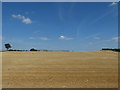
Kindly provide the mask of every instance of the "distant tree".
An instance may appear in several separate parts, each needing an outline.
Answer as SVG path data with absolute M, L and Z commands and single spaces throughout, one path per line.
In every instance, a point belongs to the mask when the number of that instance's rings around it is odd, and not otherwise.
M 8 42 L 8 44 L 5 44 L 5 47 L 8 51 L 8 49 L 12 47 L 11 46 Z
M 13 49 L 9 49 L 8 51 L 15 51 Z
M 37 51 L 37 50 L 33 48 L 31 49 L 29 50 L 31 51 Z

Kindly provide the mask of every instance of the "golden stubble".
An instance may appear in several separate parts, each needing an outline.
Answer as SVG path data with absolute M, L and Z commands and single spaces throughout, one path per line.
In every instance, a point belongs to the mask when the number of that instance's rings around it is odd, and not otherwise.
M 25 52 L 2 52 L 3 61 L 2 64 L 2 76 L 2 84 L 3 88 L 117 88 L 118 86 L 118 52 L 106 51 L 83 51 L 63 52 L 37 52 L 31 52 L 27 51 Z

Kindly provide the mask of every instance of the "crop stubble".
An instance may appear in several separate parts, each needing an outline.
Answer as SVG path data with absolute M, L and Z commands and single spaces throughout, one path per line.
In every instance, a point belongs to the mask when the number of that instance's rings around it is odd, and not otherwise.
M 2 78 L 2 84 L 3 88 L 117 88 L 118 86 L 118 54 L 117 52 L 107 51 L 83 51 L 63 52 L 54 52 L 56 51 L 50 52 L 28 52 L 30 51 L 22 52 L 13 52 L 5 51 L 7 52 L 2 52 Z

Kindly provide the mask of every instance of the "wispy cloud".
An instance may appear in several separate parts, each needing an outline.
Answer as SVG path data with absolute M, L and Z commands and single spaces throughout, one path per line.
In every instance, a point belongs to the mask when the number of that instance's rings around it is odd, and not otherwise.
M 45 37 L 29 37 L 30 40 L 35 40 L 33 39 L 42 40 L 53 40 L 51 38 Z
M 73 13 L 74 9 L 73 11 L 75 5 L 76 4 L 72 3 L 71 4 L 68 11 L 68 15 L 69 19 L 71 19 L 73 14 L 75 13 Z
M 84 39 L 95 39 L 98 38 L 97 39 L 101 37 L 97 37 L 100 35 L 100 33 L 95 33 L 97 34 L 89 35 Z
M 98 37 L 94 37 L 95 40 L 100 40 L 102 38 Z
M 109 11 L 98 17 L 89 24 L 93 24 L 99 21 L 112 13 L 113 13 L 113 10 Z
M 66 37 L 64 36 L 60 36 L 59 39 L 64 40 L 73 40 L 73 38 Z
M 22 20 L 23 23 L 27 24 L 31 24 L 32 22 L 32 20 L 31 19 L 27 17 L 27 19 L 25 16 L 19 15 L 21 14 L 15 15 L 13 13 L 12 17 L 17 19 Z
M 115 2 L 111 2 L 113 3 L 109 4 L 109 6 L 114 6 L 118 4 Z
M 38 34 L 36 33 L 40 33 L 40 31 L 34 31 L 33 33 Z
M 108 11 L 104 13 L 98 17 L 96 18 L 92 21 L 91 22 L 90 24 L 93 24 L 99 21 L 112 14 L 113 13 L 115 13 L 115 8 L 113 8 Z M 108 5 L 109 7 L 117 5 L 117 3 L 116 2 L 112 2 L 112 3 Z
M 50 38 L 46 37 L 40 37 L 40 40 L 52 40 Z
M 59 6 L 58 9 L 58 16 L 60 20 L 60 21 L 64 21 L 64 19 L 62 11 L 62 6 Z
M 116 42 L 120 41 L 120 37 L 114 37 L 108 40 L 103 40 L 108 42 L 112 41 L 116 41 Z
M 36 39 L 33 37 L 29 37 L 30 40 Z
M 117 41 L 119 40 L 120 42 L 120 37 L 113 37 L 112 40 Z
M 83 30 L 86 25 L 86 19 L 83 18 L 78 25 L 76 31 L 76 36 L 79 37 L 80 35 L 80 31 Z M 86 16 L 86 18 L 87 18 L 87 17 Z

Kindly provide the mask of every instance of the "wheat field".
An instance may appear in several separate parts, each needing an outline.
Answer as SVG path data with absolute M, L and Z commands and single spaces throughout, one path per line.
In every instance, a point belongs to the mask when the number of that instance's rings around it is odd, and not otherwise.
M 63 52 L 54 52 L 56 51 L 50 52 L 51 51 L 45 52 L 41 51 L 36 52 L 24 51 L 23 52 L 17 51 L 13 52 L 15 51 L 8 52 L 10 51 L 4 51 L 6 52 L 2 52 L 2 87 L 5 88 L 117 88 L 118 86 L 118 52 L 108 51 L 83 51 Z

